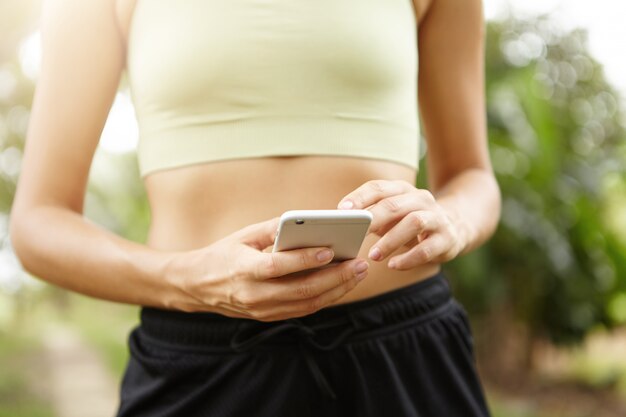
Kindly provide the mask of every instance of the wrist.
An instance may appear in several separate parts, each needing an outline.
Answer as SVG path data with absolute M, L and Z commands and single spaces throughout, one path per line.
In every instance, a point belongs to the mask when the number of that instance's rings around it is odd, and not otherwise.
M 212 246 L 180 252 L 170 253 L 163 266 L 162 273 L 165 289 L 162 300 L 163 308 L 192 312 L 215 312 L 219 310 L 218 306 L 224 301 L 222 286 L 231 278 L 225 271 L 229 272 L 231 268 L 214 268 L 219 260 L 223 260 L 223 255 L 216 252 L 216 248 Z
M 197 255 L 197 250 L 169 253 L 164 262 L 161 270 L 162 272 L 163 290 L 161 300 L 161 307 L 166 309 L 186 311 L 195 311 L 198 309 L 191 307 L 198 304 L 198 300 L 192 296 L 189 290 L 189 283 L 192 265 L 195 265 L 194 259 Z
M 176 302 L 178 291 L 170 278 L 173 274 L 172 269 L 172 264 L 178 253 L 157 250 L 150 248 L 139 251 L 134 251 L 127 256 L 127 262 L 130 266 L 129 268 L 132 272 L 132 276 L 139 281 L 139 285 L 133 293 L 135 299 L 133 303 L 139 305 L 167 309 L 171 309 Z
M 451 201 L 451 198 L 445 197 L 437 200 L 444 212 L 451 226 L 456 242 L 458 255 L 464 254 L 472 250 L 477 239 L 477 231 L 476 229 L 461 212 L 458 208 L 460 206 Z

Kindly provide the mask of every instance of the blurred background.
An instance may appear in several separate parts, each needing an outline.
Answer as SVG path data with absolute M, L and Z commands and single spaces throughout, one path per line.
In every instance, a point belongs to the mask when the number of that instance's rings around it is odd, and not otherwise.
M 598 417 L 626 415 L 626 29 L 626 3 L 608 0 L 528 0 L 515 4 L 502 0 L 484 0 L 488 20 L 486 59 L 490 150 L 503 194 L 503 216 L 498 232 L 486 246 L 445 266 L 456 293 L 471 314 L 479 366 L 495 417 Z M 112 416 L 117 403 L 118 386 L 127 356 L 126 336 L 138 320 L 138 308 L 90 299 L 48 285 L 23 271 L 13 254 L 7 230 L 40 59 L 38 25 L 40 0 L 0 0 L 0 417 L 79 416 Z M 137 129 L 130 97 L 122 82 L 92 166 L 84 216 L 129 239 L 143 243 L 151 217 L 136 164 Z M 424 171 L 417 183 L 424 184 Z

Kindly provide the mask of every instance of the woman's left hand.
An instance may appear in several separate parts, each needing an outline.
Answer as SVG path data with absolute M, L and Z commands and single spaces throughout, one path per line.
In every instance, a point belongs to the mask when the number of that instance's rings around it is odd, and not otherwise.
M 453 220 L 450 213 L 442 206 L 428 190 L 420 189 L 405 181 L 397 180 L 371 180 L 344 197 L 338 205 L 338 209 L 368 209 L 374 216 L 369 232 L 382 237 L 370 249 L 369 258 L 375 261 L 382 261 L 395 251 L 403 246 L 409 248 L 407 252 L 391 257 L 388 263 L 389 268 L 404 270 L 410 269 L 426 263 L 441 263 L 455 258 L 465 247 L 460 230 Z

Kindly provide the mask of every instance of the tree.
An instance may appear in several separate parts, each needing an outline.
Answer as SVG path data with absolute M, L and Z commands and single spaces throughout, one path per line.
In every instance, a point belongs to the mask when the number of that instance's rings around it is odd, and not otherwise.
M 510 313 L 512 320 L 524 324 L 527 366 L 533 339 L 547 338 L 556 343 L 577 343 L 596 325 L 610 326 L 626 319 L 626 245 L 616 225 L 623 224 L 614 204 L 626 194 L 625 173 L 626 157 L 624 115 L 618 96 L 606 81 L 601 66 L 588 54 L 585 31 L 562 32 L 545 16 L 532 21 L 511 19 L 488 24 L 486 55 L 489 136 L 492 160 L 503 195 L 503 211 L 501 224 L 492 240 L 475 253 L 458 259 L 446 266 L 456 293 L 477 320 L 488 315 Z

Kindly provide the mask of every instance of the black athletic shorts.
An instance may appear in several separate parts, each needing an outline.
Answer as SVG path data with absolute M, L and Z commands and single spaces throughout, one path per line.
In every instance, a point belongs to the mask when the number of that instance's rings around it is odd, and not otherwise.
M 489 415 L 482 388 L 475 369 L 472 336 L 465 311 L 452 296 L 448 282 L 441 273 L 420 282 L 367 299 L 326 308 L 305 317 L 266 323 L 247 319 L 235 319 L 212 313 L 189 313 L 142 308 L 140 325 L 131 332 L 129 343 L 131 356 L 121 385 L 121 403 L 117 417 L 210 417 L 215 416 L 270 417 L 292 416 L 435 417 L 483 417 Z

